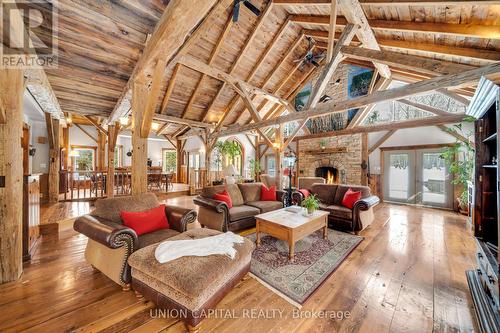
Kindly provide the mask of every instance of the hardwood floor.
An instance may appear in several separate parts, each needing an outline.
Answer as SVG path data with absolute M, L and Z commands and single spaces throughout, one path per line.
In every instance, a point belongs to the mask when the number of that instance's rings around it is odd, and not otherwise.
M 454 213 L 433 209 L 381 204 L 376 210 L 376 222 L 361 234 L 366 238 L 312 296 L 298 314 L 294 307 L 252 278 L 243 281 L 221 301 L 217 309 L 233 309 L 233 318 L 208 318 L 203 321 L 201 332 L 432 332 L 458 332 L 475 330 L 472 306 L 464 271 L 474 267 L 474 240 L 466 226 L 465 218 Z M 127 332 L 186 332 L 183 323 L 173 318 L 151 318 L 151 314 L 155 315 L 154 305 L 137 299 L 133 292 L 122 292 L 121 288 L 86 263 L 82 257 L 87 239 L 69 229 L 57 235 L 44 235 L 31 263 L 25 265 L 24 273 L 19 281 L 0 286 L 0 332 L 57 332 L 80 331 Z M 350 316 L 344 319 L 308 318 L 314 314 L 310 311 L 349 311 Z M 252 309 L 268 311 L 255 315 L 276 314 L 274 318 L 253 319 L 242 316 Z M 193 205 L 189 196 L 168 200 L 186 206 Z M 67 212 L 74 213 L 79 210 L 74 207 Z M 297 319 L 297 314 L 309 317 Z

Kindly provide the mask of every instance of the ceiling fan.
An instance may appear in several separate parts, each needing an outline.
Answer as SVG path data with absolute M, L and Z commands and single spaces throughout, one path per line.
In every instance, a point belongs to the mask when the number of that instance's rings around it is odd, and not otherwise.
M 239 16 L 240 6 L 240 2 L 241 3 L 257 16 L 261 15 L 261 11 L 248 0 L 234 0 L 233 15 L 232 21 L 237 23 Z
M 325 58 L 326 54 L 325 52 L 321 52 L 316 54 L 313 53 L 313 48 L 314 50 L 315 43 L 314 39 L 310 37 L 306 37 L 308 41 L 309 45 L 306 54 L 301 58 L 293 61 L 296 62 L 302 62 L 299 68 L 302 71 L 305 65 L 310 64 L 315 65 L 313 66 L 318 67 L 320 66 L 319 62 L 323 59 Z

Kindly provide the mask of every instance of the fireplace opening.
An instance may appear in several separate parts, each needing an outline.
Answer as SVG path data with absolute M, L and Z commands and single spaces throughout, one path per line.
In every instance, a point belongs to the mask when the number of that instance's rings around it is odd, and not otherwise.
M 339 183 L 339 173 L 337 169 L 333 167 L 317 167 L 315 171 L 315 176 L 325 178 L 327 184 L 334 184 Z

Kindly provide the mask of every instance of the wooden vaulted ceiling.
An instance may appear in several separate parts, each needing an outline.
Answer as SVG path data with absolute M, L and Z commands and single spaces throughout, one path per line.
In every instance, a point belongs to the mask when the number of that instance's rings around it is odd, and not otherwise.
M 67 112 L 108 117 L 117 107 L 130 108 L 125 86 L 148 39 L 168 4 L 167 0 L 146 0 L 98 1 L 58 0 L 57 5 L 59 12 L 59 68 L 47 71 L 47 75 L 63 111 Z M 308 44 L 303 35 L 312 36 L 317 42 L 318 50 L 325 47 L 328 36 L 330 1 L 312 0 L 252 0 L 263 12 L 258 18 L 242 6 L 238 23 L 231 23 L 232 0 L 222 0 L 216 7 L 220 15 L 209 15 L 197 29 L 203 29 L 201 37 L 184 52 L 190 56 L 285 99 L 290 99 L 311 76 L 316 68 L 312 66 L 298 67 L 296 60 L 304 55 Z M 439 59 L 476 66 L 486 65 L 500 60 L 500 1 L 407 1 L 403 4 L 395 5 L 399 1 L 361 0 L 362 8 L 382 49 Z M 248 123 L 251 119 L 243 103 L 231 86 L 182 65 L 168 64 L 164 74 L 156 113 L 210 123 L 215 123 L 223 119 L 223 124 Z M 410 81 L 427 77 L 391 66 L 393 76 Z M 254 101 L 264 120 L 277 110 L 257 96 Z M 187 129 L 183 124 L 173 124 L 163 129 L 163 134 L 179 134 Z M 342 12 L 338 12 L 336 31 L 338 36 L 347 22 Z M 347 59 L 351 62 L 372 66 L 369 61 Z M 34 4 L 38 9 L 49 10 L 46 6 Z M 355 38 L 351 45 L 359 45 Z

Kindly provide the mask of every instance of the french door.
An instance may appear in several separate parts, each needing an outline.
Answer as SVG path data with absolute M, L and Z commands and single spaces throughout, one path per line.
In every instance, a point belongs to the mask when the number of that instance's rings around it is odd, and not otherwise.
M 387 201 L 424 205 L 451 209 L 453 206 L 453 187 L 446 163 L 441 157 L 443 151 L 442 147 L 437 149 L 419 149 L 397 150 L 388 150 L 383 152 L 384 166 L 384 200 Z

